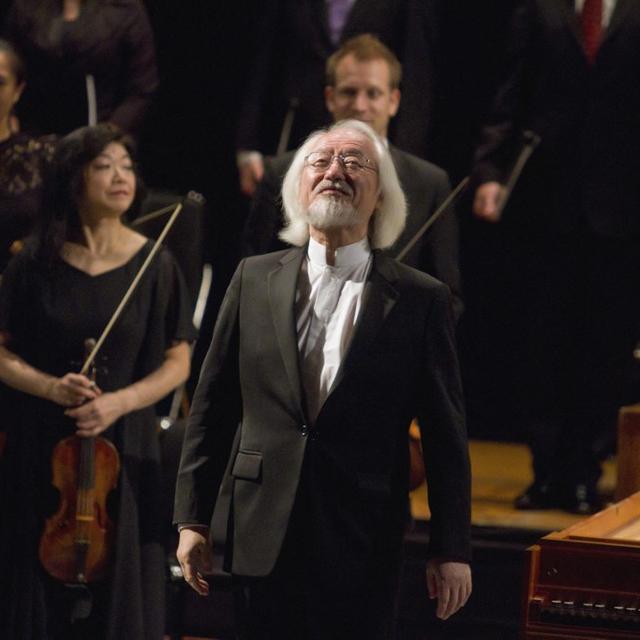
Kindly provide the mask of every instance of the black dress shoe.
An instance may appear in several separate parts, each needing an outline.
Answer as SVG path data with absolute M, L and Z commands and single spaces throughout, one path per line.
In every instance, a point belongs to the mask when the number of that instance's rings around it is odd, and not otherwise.
M 518 510 L 536 510 L 551 509 L 560 507 L 562 502 L 558 493 L 551 485 L 544 483 L 540 483 L 534 482 L 521 494 L 516 497 L 514 501 L 514 507 Z
M 563 505 L 563 509 L 574 514 L 587 516 L 598 512 L 602 507 L 601 501 L 598 497 L 595 487 L 585 484 L 576 484 L 568 493 L 567 497 Z

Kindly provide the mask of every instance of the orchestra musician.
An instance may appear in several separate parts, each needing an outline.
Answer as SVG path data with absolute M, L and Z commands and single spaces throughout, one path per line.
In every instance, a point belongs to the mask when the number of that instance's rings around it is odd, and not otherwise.
M 407 512 L 408 443 L 407 426 L 414 415 L 423 419 L 422 441 L 432 515 L 427 580 L 430 597 L 438 599 L 437 616 L 447 618 L 464 605 L 472 589 L 469 562 L 470 481 L 463 403 L 454 338 L 450 292 L 442 283 L 385 255 L 379 250 L 394 243 L 404 224 L 406 204 L 389 152 L 381 139 L 365 123 L 348 119 L 310 136 L 296 154 L 284 180 L 283 199 L 289 223 L 284 236 L 295 248 L 245 259 L 240 263 L 226 294 L 189 417 L 177 485 L 174 520 L 181 530 L 178 554 L 186 582 L 201 595 L 209 592 L 205 575 L 211 566 L 210 535 L 214 549 L 224 543 L 225 564 L 243 590 L 237 619 L 242 621 L 241 638 L 390 638 L 400 556 Z
M 137 205 L 141 194 L 131 142 L 115 125 L 102 124 L 77 130 L 59 141 L 46 179 L 42 229 L 9 264 L 0 287 L 0 380 L 13 390 L 11 402 L 5 404 L 2 419 L 8 435 L 3 463 L 0 555 L 0 617 L 6 637 L 23 639 L 120 638 L 161 639 L 164 632 L 164 552 L 162 547 L 159 496 L 159 456 L 153 405 L 186 379 L 189 371 L 189 343 L 194 337 L 186 288 L 172 255 L 164 248 L 155 256 L 106 340 L 96 360 L 97 383 L 80 373 L 86 339 L 99 337 L 154 243 L 127 227 L 122 216 Z M 52 486 L 52 450 L 61 439 L 76 434 L 81 440 L 99 435 L 112 441 L 120 455 L 120 474 L 106 506 L 116 529 L 106 579 L 89 584 L 66 584 L 46 574 L 36 552 L 45 519 L 55 512 L 61 500 L 74 500 L 74 495 L 60 495 Z M 102 472 L 96 462 L 96 476 Z
M 508 64 L 476 152 L 474 214 L 479 221 L 500 225 L 495 231 L 496 246 L 488 248 L 482 262 L 490 265 L 487 288 L 504 287 L 502 301 L 488 300 L 486 325 L 505 327 L 499 339 L 508 345 L 502 354 L 498 342 L 492 352 L 506 374 L 505 398 L 513 398 L 516 406 L 513 422 L 522 425 L 532 452 L 534 481 L 514 502 L 517 509 L 562 508 L 585 516 L 601 508 L 597 487 L 603 458 L 613 451 L 618 408 L 638 401 L 638 391 L 632 387 L 633 351 L 640 322 L 640 306 L 637 293 L 640 282 L 640 191 L 636 180 L 640 170 L 640 87 L 636 81 L 640 60 L 640 5 L 632 0 L 524 0 L 514 11 L 510 34 Z M 524 132 L 531 130 L 541 141 L 527 164 L 501 217 L 500 212 L 506 178 Z
M 403 85 L 405 93 L 403 106 L 394 125 L 392 138 L 399 147 L 423 158 L 430 157 L 435 108 L 434 91 L 437 70 L 435 66 L 437 34 L 440 23 L 440 13 L 432 0 L 327 0 L 318 3 L 312 0 L 272 0 L 260 7 L 255 24 L 260 26 L 253 35 L 255 49 L 237 120 L 237 160 L 241 191 L 252 198 L 264 172 L 263 154 L 274 154 L 297 148 L 311 131 L 329 123 L 331 119 L 320 92 L 326 60 L 349 40 L 362 34 L 372 33 L 401 60 L 405 70 Z
M 31 78 L 17 112 L 23 130 L 40 134 L 66 134 L 80 126 L 100 122 L 114 123 L 132 136 L 139 136 L 158 88 L 158 75 L 154 37 L 145 5 L 137 0 L 13 0 L 8 11 L 3 33 L 22 53 Z

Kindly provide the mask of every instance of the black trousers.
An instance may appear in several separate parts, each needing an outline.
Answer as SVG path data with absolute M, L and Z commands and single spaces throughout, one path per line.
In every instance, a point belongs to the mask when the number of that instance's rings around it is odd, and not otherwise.
M 237 632 L 241 640 L 271 640 L 286 638 L 295 638 L 301 640 L 352 640 L 357 639 L 385 640 L 393 638 L 393 598 L 389 599 L 375 584 L 359 594 L 344 595 L 340 593 L 340 587 L 336 584 L 336 594 L 316 589 L 313 584 L 314 575 L 302 576 L 280 571 L 266 578 L 246 581 L 237 597 L 236 610 Z
M 315 501 L 308 483 L 302 481 L 282 549 L 271 575 L 259 578 L 233 577 L 238 585 L 235 616 L 239 638 L 243 640 L 272 640 L 286 638 L 302 640 L 389 640 L 393 637 L 396 604 L 402 553 L 402 526 L 397 537 L 389 536 L 383 544 L 375 544 L 362 556 L 359 549 L 352 554 L 345 554 L 343 544 L 349 533 L 341 537 L 332 528 L 331 517 L 324 517 L 314 509 Z M 333 540 L 333 547 L 326 540 Z
M 584 484 L 594 487 L 600 472 L 598 460 L 614 450 L 617 411 L 623 405 L 640 400 L 640 389 L 634 388 L 633 349 L 640 336 L 640 242 L 638 238 L 607 238 L 584 228 L 570 235 L 546 238 L 530 244 L 524 257 L 528 271 L 522 270 L 525 287 L 522 306 L 526 311 L 524 327 L 521 335 L 523 348 L 521 388 L 527 435 L 533 453 L 536 478 L 558 484 Z

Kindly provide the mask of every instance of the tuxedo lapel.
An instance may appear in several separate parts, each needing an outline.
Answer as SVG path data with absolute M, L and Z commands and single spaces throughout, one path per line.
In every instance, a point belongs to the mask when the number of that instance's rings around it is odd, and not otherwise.
M 283 256 L 278 265 L 268 276 L 268 298 L 276 335 L 279 347 L 295 400 L 302 416 L 306 415 L 303 410 L 301 379 L 299 367 L 297 337 L 295 322 L 295 298 L 297 282 L 300 270 L 301 262 L 305 254 L 303 249 L 289 251 Z
M 575 10 L 575 0 L 564 0 L 563 2 L 559 2 L 557 5 L 569 30 L 575 39 L 580 50 L 584 55 L 583 37 L 579 19 Z
M 351 342 L 329 392 L 329 398 L 333 391 L 350 369 L 366 360 L 366 356 L 385 320 L 394 306 L 399 295 L 393 284 L 397 277 L 393 260 L 375 251 L 371 273 L 363 293 L 363 308 Z
M 367 13 L 371 10 L 370 3 L 374 0 L 355 0 L 352 5 L 348 14 L 341 34 L 340 41 L 343 42 L 357 34 L 361 31 L 360 25 L 367 22 L 366 17 Z
M 328 13 L 325 0 L 310 0 L 310 14 L 313 20 L 312 28 L 319 32 L 320 39 L 325 49 L 325 55 L 328 56 L 335 48 L 332 44 L 329 31 Z
M 604 33 L 603 32 L 601 47 L 605 42 L 605 41 L 611 37 L 624 22 L 625 17 L 633 4 L 633 0 L 617 0 L 616 4 L 611 17 L 608 27 Z

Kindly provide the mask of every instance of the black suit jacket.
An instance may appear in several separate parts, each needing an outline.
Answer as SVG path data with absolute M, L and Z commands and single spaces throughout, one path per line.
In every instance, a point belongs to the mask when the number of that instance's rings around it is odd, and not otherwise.
M 389 255 L 396 257 L 419 229 L 449 195 L 450 185 L 446 173 L 439 167 L 390 145 L 391 156 L 407 200 L 407 221 L 404 231 L 396 242 L 388 251 Z M 266 159 L 264 177 L 259 186 L 245 225 L 242 244 L 242 254 L 247 256 L 265 253 L 288 246 L 277 237 L 284 224 L 280 194 L 283 178 L 293 159 L 294 151 Z M 454 308 L 456 320 L 461 315 L 463 307 L 459 266 L 459 227 L 456 212 L 449 210 L 422 237 L 402 261 L 435 277 L 449 286 L 454 296 Z
M 237 148 L 259 150 L 266 154 L 275 154 L 285 116 L 292 104 L 296 104 L 292 130 L 287 148 L 297 148 L 310 132 L 329 123 L 332 119 L 326 109 L 323 94 L 325 84 L 325 61 L 336 49 L 329 36 L 325 0 L 271 0 L 263 4 L 263 12 L 257 16 L 256 51 L 246 84 L 244 98 L 238 119 Z M 427 153 L 429 129 L 433 116 L 435 25 L 437 20 L 434 0 L 355 0 L 340 38 L 340 44 L 354 36 L 365 33 L 373 33 L 396 54 L 403 65 L 403 101 L 391 131 L 391 138 L 403 148 L 423 156 Z
M 511 31 L 510 62 L 505 79 L 496 97 L 490 119 L 483 131 L 476 158 L 475 176 L 478 181 L 504 180 L 519 149 L 522 130 L 531 129 L 541 136 L 541 143 L 524 171 L 505 217 L 517 216 L 518 224 L 528 230 L 566 232 L 584 224 L 598 234 L 619 237 L 640 233 L 640 84 L 640 5 L 637 0 L 618 0 L 608 28 L 604 34 L 594 65 L 590 66 L 583 51 L 582 38 L 573 0 L 526 0 L 515 12 Z
M 318 572 L 337 571 L 336 579 L 354 581 L 364 577 L 377 549 L 389 553 L 399 550 L 407 511 L 408 425 L 414 415 L 420 416 L 432 514 L 430 554 L 467 560 L 469 556 L 469 470 L 462 397 L 449 304 L 449 292 L 442 284 L 377 252 L 365 289 L 361 317 L 337 378 L 315 424 L 311 425 L 305 415 L 293 308 L 304 249 L 293 249 L 242 260 L 229 287 L 199 381 L 187 427 L 177 485 L 175 522 L 211 524 L 214 546 L 227 539 L 226 566 L 236 574 L 261 577 L 272 571 L 283 542 L 302 475 L 312 490 L 306 497 L 305 510 L 314 514 L 314 531 L 319 534 Z

